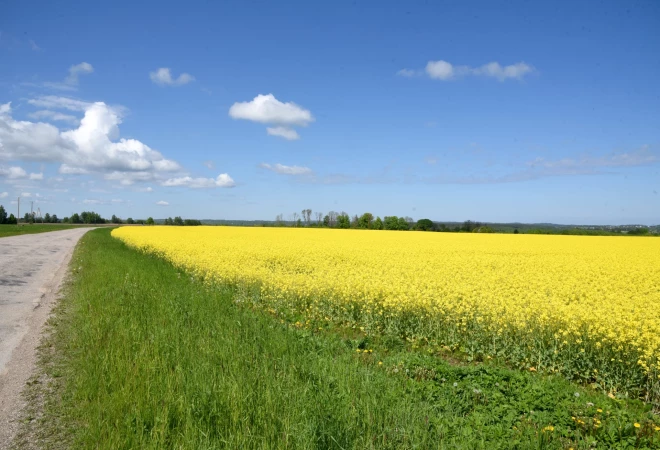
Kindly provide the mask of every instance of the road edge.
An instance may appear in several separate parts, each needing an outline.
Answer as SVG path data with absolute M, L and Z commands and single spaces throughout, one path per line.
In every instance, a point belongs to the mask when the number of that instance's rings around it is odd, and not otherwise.
M 49 281 L 43 286 L 45 290 L 39 299 L 35 301 L 34 310 L 28 321 L 28 330 L 18 346 L 14 350 L 10 359 L 6 366 L 7 372 L 0 384 L 0 434 L 0 450 L 7 450 L 13 447 L 21 427 L 21 422 L 25 420 L 24 412 L 29 402 L 24 393 L 27 383 L 36 373 L 38 369 L 38 348 L 42 340 L 44 327 L 54 307 L 62 296 L 61 289 L 69 272 L 72 257 L 85 232 L 78 238 L 78 242 L 67 251 L 60 266 Z

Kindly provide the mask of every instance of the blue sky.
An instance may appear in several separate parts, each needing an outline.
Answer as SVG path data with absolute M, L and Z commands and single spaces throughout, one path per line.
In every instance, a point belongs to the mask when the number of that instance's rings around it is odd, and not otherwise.
M 84 210 L 135 218 L 176 216 L 221 219 L 273 219 L 305 208 L 444 220 L 463 220 L 611 224 L 660 222 L 660 20 L 660 3 L 655 1 L 551 2 L 302 2 L 33 2 L 3 1 L 0 28 L 0 203 L 13 211 L 16 196 L 60 217 Z

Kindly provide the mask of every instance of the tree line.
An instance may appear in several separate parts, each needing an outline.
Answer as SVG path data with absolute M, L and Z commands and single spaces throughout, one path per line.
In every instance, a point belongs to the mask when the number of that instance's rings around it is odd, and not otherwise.
M 389 216 L 379 217 L 367 212 L 359 216 L 357 215 L 350 216 L 345 212 L 330 211 L 326 214 L 317 211 L 312 220 L 312 209 L 303 209 L 299 215 L 296 211 L 290 216 L 291 220 L 285 220 L 283 214 L 277 214 L 275 221 L 275 226 L 305 227 L 318 227 L 348 229 L 350 228 L 359 229 L 412 231 L 459 232 L 473 232 L 490 233 L 495 232 L 492 228 L 479 222 L 465 221 L 461 226 L 448 227 L 444 224 L 437 223 L 427 218 L 414 221 L 410 216 Z

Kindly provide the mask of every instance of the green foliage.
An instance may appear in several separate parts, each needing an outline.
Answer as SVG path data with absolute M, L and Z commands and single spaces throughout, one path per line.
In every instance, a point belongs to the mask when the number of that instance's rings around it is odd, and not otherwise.
M 382 219 L 379 217 L 378 216 L 374 222 L 373 229 L 376 230 L 382 230 L 384 225 Z
M 431 348 L 419 347 L 392 334 L 366 333 L 354 328 L 338 328 L 327 322 L 310 322 L 278 310 L 260 310 L 258 288 L 252 291 L 226 285 L 209 288 L 158 258 L 138 253 L 110 237 L 108 230 L 96 230 L 84 236 L 71 261 L 75 268 L 42 349 L 42 365 L 50 384 L 33 383 L 27 388 L 45 398 L 45 412 L 41 418 L 23 425 L 35 427 L 41 438 L 67 448 L 173 448 L 182 449 L 213 448 L 363 449 L 436 448 L 476 449 L 507 448 L 654 448 L 658 442 L 653 430 L 655 418 L 641 403 L 611 399 L 560 379 L 483 364 L 448 364 Z
M 3 205 L 0 205 L 0 224 L 6 224 L 8 219 L 7 213 Z
M 398 220 L 398 230 L 407 231 L 410 229 L 410 225 L 408 221 L 404 217 L 400 217 Z
M 435 229 L 433 222 L 429 219 L 421 219 L 419 220 L 418 220 L 416 225 L 416 229 L 420 231 L 431 231 Z
M 358 227 L 364 229 L 370 229 L 372 228 L 373 216 L 372 214 L 367 212 L 358 218 Z
M 387 230 L 398 230 L 399 228 L 399 218 L 396 216 L 385 216 L 384 219 L 384 229 Z
M 347 229 L 351 227 L 350 219 L 348 215 L 346 213 L 342 213 L 337 216 L 337 226 L 338 228 Z
M 148 217 L 146 221 L 146 225 L 154 225 L 155 223 L 153 218 L 152 217 Z
M 494 231 L 491 227 L 483 225 L 473 229 L 472 232 L 477 233 L 494 233 Z
M 13 225 L 17 225 L 18 222 L 16 218 L 13 214 L 10 214 L 6 222 L 6 224 Z

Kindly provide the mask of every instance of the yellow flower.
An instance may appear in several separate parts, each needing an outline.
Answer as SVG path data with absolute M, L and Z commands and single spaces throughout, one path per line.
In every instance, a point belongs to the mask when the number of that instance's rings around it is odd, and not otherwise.
M 603 411 L 603 410 L 599 408 L 598 407 L 597 412 L 602 413 Z
M 641 425 L 638 423 L 634 423 L 634 427 L 636 428 L 640 428 Z

